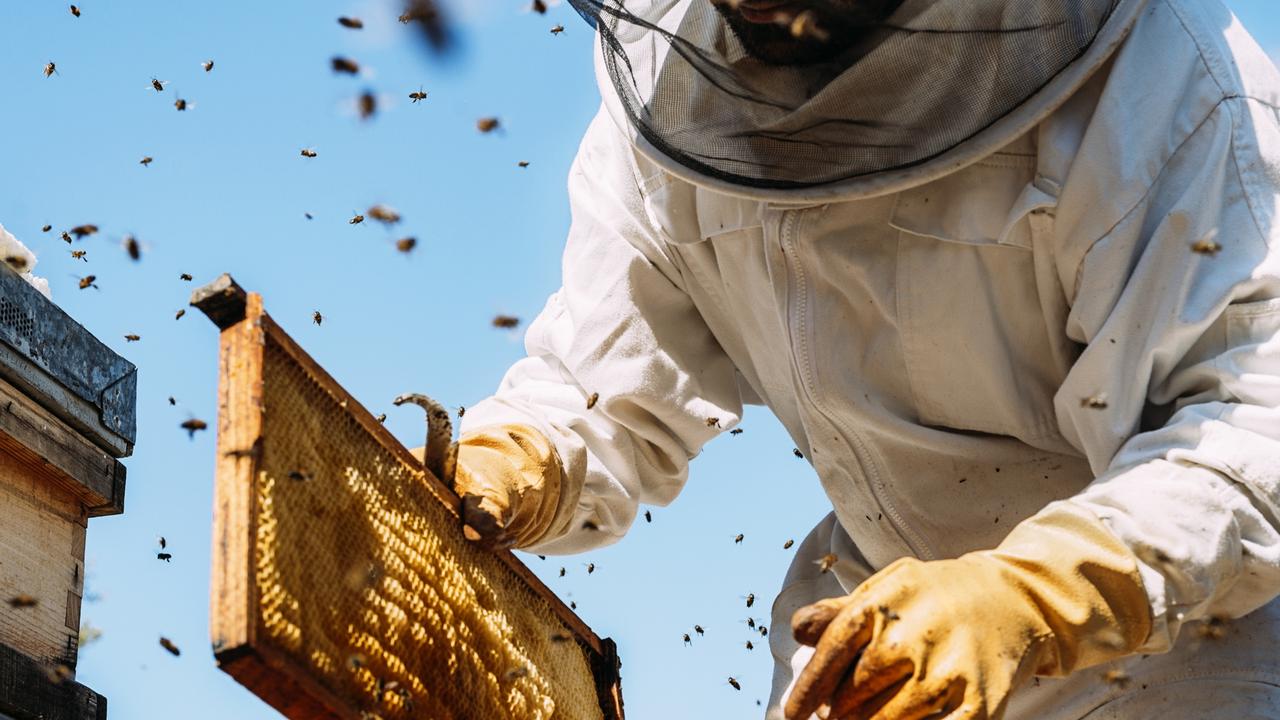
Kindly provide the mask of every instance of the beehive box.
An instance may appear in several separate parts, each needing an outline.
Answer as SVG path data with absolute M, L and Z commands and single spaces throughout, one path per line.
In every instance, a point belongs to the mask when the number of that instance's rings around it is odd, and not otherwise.
M 6 266 L 0 263 L 0 720 L 99 720 L 106 717 L 106 698 L 75 682 L 84 571 L 86 531 L 89 518 L 123 512 L 125 469 L 118 459 L 131 453 L 135 430 L 136 368 L 100 341 Z
M 612 642 L 600 639 L 511 554 L 482 551 L 462 538 L 458 499 L 263 312 L 260 295 L 246 293 L 225 276 L 197 292 L 192 301 L 222 328 L 212 584 L 212 641 L 219 666 L 289 718 L 480 720 L 517 719 L 622 720 L 617 660 Z

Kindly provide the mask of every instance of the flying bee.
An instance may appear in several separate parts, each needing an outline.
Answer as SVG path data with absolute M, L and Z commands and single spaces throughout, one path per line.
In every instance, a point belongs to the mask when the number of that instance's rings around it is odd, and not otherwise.
M 802 452 L 797 448 L 793 448 L 793 453 L 796 457 L 800 459 L 804 459 L 804 456 Z
M 707 427 L 720 428 L 720 419 L 717 417 L 709 417 L 705 419 L 705 423 Z
M 408 95 L 411 99 L 411 103 L 415 104 L 421 101 L 426 99 L 428 95 L 421 87 L 417 92 L 412 92 Z
M 1218 640 L 1225 637 L 1230 618 L 1224 615 L 1213 615 L 1199 625 L 1196 630 L 1197 637 L 1213 640 Z
M 527 161 L 522 160 L 517 162 L 517 164 L 519 168 L 525 168 L 529 167 L 530 163 Z
M 360 66 L 353 60 L 340 56 L 334 56 L 331 60 L 331 65 L 332 69 L 335 73 L 355 75 L 359 74 L 360 70 Z
M 699 625 L 695 624 L 694 629 L 695 633 L 701 637 L 705 635 L 703 628 Z
M 53 62 L 49 62 L 44 66 L 43 73 L 46 78 L 48 78 L 53 74 L 57 73 L 56 64 Z
M 398 212 L 388 206 L 381 204 L 376 204 L 367 210 L 368 216 L 372 219 L 387 225 L 391 225 L 400 222 L 401 216 Z
M 180 280 L 189 282 L 193 280 L 192 274 L 184 273 L 180 273 Z
M 794 542 L 792 539 L 789 539 L 784 543 L 783 548 L 785 550 L 789 549 L 793 546 Z
M 168 83 L 168 81 L 163 81 L 153 77 L 150 82 L 150 87 L 157 92 L 163 92 L 164 88 Z
M 168 401 L 171 406 L 176 406 L 176 400 L 173 396 L 169 396 Z
M 570 601 L 570 606 L 572 610 L 576 610 L 577 606 L 575 601 Z
M 1130 684 L 1132 679 L 1123 669 L 1110 669 L 1103 673 L 1102 679 L 1109 685 L 1121 690 L 1126 689 Z
M 188 110 L 188 101 L 184 99 L 180 98 L 176 98 L 174 102 L 174 106 L 178 112 L 182 112 Z
M 77 5 L 72 4 L 69 9 L 71 13 L 74 17 L 80 18 L 81 12 Z
M 66 664 L 56 664 L 55 666 L 43 668 L 45 676 L 50 683 L 57 685 L 74 678 L 74 673 Z
M 214 65 L 214 61 L 211 59 L 204 61 L 201 64 L 205 72 L 209 72 L 213 69 Z
M 457 409 L 457 414 L 460 419 L 464 417 L 466 410 L 465 406 L 459 406 L 458 411 Z
M 828 553 L 814 563 L 819 566 L 821 574 L 829 572 L 834 565 L 838 563 L 838 557 L 832 553 Z
M 123 241 L 123 244 L 129 257 L 134 261 L 139 261 L 141 256 L 141 246 L 138 240 L 132 235 L 126 235 Z
M 72 258 L 82 260 L 87 262 L 87 258 L 85 257 L 88 251 L 80 250 L 71 250 L 70 253 Z
M 61 238 L 67 243 L 69 244 L 73 241 L 69 233 L 65 231 L 61 231 Z
M 1222 245 L 1214 240 L 1210 237 L 1199 240 L 1192 244 L 1191 248 L 1193 252 L 1204 255 L 1215 256 L 1218 252 L 1222 250 Z
M 145 156 L 138 162 L 145 167 L 149 166 L 153 162 L 153 158 L 150 156 Z
M 686 646 L 690 646 L 692 644 L 690 635 L 687 633 L 683 633 L 683 641 Z
M 348 222 L 353 225 L 363 223 L 365 219 L 364 215 L 358 213 L 351 217 Z
M 594 563 L 586 563 L 587 570 L 588 574 L 592 574 L 594 572 L 595 568 L 595 567 Z
M 157 559 L 166 562 L 171 562 L 172 554 L 167 552 L 157 552 Z
M 363 120 L 367 120 L 371 118 L 376 114 L 377 108 L 377 101 L 375 95 L 370 91 L 366 90 L 357 98 L 357 106 L 360 118 Z
M 746 641 L 745 644 L 745 649 L 749 651 L 753 650 L 754 646 L 752 642 L 750 641 Z
M 354 29 L 363 29 L 364 25 L 362 21 L 358 18 L 342 16 L 337 19 L 337 22 L 345 28 Z
M 751 630 L 755 630 L 757 626 L 753 617 L 748 617 L 746 621 L 745 621 L 747 625 Z
M 384 423 L 387 417 L 387 413 L 380 413 L 375 419 L 380 423 Z
M 320 311 L 316 310 L 313 313 L 313 321 L 317 326 L 321 325 L 324 319 Z
M 758 629 L 759 632 L 762 637 L 767 637 L 768 633 L 768 629 L 765 625 L 760 625 Z
M 181 655 L 181 651 L 172 641 L 167 638 L 162 636 L 159 641 L 161 647 L 176 657 Z
M 409 253 L 416 247 L 417 241 L 415 237 L 408 237 L 395 241 L 396 249 L 400 252 L 405 253 Z
M 141 340 L 140 335 L 136 334 L 127 334 L 123 336 L 127 342 L 136 342 Z
M 597 403 L 599 399 L 599 392 L 594 392 L 587 398 L 586 408 L 589 410 L 593 408 Z
M 79 240 L 90 235 L 97 233 L 99 230 L 98 226 L 91 224 L 84 224 L 72 228 L 70 232 Z
M 513 316 L 500 314 L 493 317 L 491 323 L 493 327 L 501 329 L 513 329 L 519 326 L 520 322 L 520 318 Z
M 563 25 L 558 24 L 553 26 L 550 30 L 552 35 L 558 35 L 564 32 L 565 29 Z
M 1106 393 L 1099 393 L 1092 396 L 1081 399 L 1081 407 L 1092 409 L 1106 409 L 1108 406 L 1108 398 Z
M 562 566 L 559 570 L 559 577 L 565 577 L 566 573 L 566 568 Z
M 539 14 L 545 14 L 548 8 L 544 0 L 533 0 L 531 10 Z
M 482 133 L 489 133 L 499 128 L 500 126 L 500 120 L 496 117 L 484 117 L 476 120 L 476 128 Z
M 313 215 L 309 212 L 305 212 L 304 215 L 307 220 L 311 220 L 313 219 Z
M 158 544 L 163 551 L 167 546 L 167 539 L 163 536 L 158 536 Z
M 40 602 L 34 597 L 27 594 L 19 594 L 8 599 L 8 603 L 13 609 L 29 608 L 36 607 Z
M 179 319 L 185 315 L 185 309 L 179 309 L 175 314 L 175 320 Z
M 652 521 L 651 511 L 646 510 L 644 514 L 645 519 L 647 523 L 651 523 Z
M 741 686 L 739 682 L 734 678 L 731 675 L 728 679 L 728 684 L 738 691 L 741 691 Z
M 741 534 L 736 535 L 734 539 L 734 543 L 736 544 L 740 544 L 743 542 L 744 538 L 744 534 L 739 533 Z
M 15 272 L 22 273 L 26 271 L 28 267 L 28 261 L 26 257 L 21 255 L 12 255 L 4 257 L 4 263 L 13 269 Z
M 192 418 L 183 422 L 180 426 L 183 429 L 187 430 L 189 434 L 189 438 L 194 438 L 194 434 L 198 431 L 202 431 L 207 429 L 207 423 L 204 421 L 196 418 Z
M 751 608 L 754 605 L 755 597 L 753 593 L 747 595 L 745 599 L 747 608 Z
M 305 148 L 300 151 L 301 156 L 308 158 L 314 158 L 318 156 L 315 150 L 307 148 Z
M 48 232 L 50 231 L 52 226 L 48 224 L 47 224 L 43 226 L 42 227 L 42 232 Z
M 735 428 L 729 431 L 731 436 L 735 436 L 739 435 L 743 433 L 743 429 L 739 428 Z
M 95 275 L 87 275 L 87 276 L 80 278 L 78 285 L 81 290 L 91 287 L 98 289 L 95 283 L 96 277 Z

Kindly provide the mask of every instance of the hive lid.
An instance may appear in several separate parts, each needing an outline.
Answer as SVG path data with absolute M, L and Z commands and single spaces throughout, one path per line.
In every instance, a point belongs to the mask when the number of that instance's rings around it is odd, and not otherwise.
M 136 367 L 104 344 L 68 314 L 6 266 L 0 268 L 0 376 L 115 457 L 131 455 L 136 433 Z

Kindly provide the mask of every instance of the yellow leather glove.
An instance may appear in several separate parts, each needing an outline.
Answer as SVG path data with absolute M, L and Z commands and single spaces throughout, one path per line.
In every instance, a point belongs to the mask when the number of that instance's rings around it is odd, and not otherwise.
M 1010 693 L 1032 675 L 1060 675 L 1130 654 L 1145 642 L 1152 624 L 1148 598 L 1133 553 L 1085 508 L 1057 502 L 1016 527 L 998 548 L 940 561 L 898 560 L 867 580 L 847 597 L 822 601 L 796 611 L 792 622 L 796 640 L 817 650 L 797 680 L 784 710 L 788 720 L 808 720 L 816 710 L 820 718 L 895 720 L 934 717 L 993 720 L 1003 716 Z
M 559 501 L 563 473 L 560 461 L 552 443 L 536 428 L 526 425 L 494 425 L 479 428 L 464 434 L 458 444 L 453 488 L 462 499 L 464 531 L 468 538 L 490 547 L 528 547 L 543 539 L 552 526 Z

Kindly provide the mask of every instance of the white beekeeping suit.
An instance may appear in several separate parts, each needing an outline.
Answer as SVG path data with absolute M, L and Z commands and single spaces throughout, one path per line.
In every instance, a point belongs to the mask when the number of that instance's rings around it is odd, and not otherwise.
M 1036 79 L 1014 94 L 976 65 L 973 92 L 985 98 L 938 119 L 955 101 L 901 76 L 895 83 L 937 105 L 871 122 L 867 113 L 890 113 L 895 104 L 839 73 L 798 84 L 752 62 L 700 0 L 660 3 L 651 23 L 669 42 L 649 57 L 624 54 L 653 40 L 618 20 L 625 2 L 577 4 L 601 24 L 597 63 L 605 106 L 586 133 L 568 183 L 574 219 L 564 256 L 563 285 L 528 330 L 526 358 L 513 365 L 493 397 L 468 410 L 465 429 L 478 438 L 494 427 L 522 429 L 476 445 L 518 469 L 497 496 L 478 478 L 474 492 L 523 528 L 514 543 L 545 553 L 578 552 L 615 541 L 628 530 L 641 503 L 667 504 L 677 496 L 702 445 L 737 422 L 744 403 L 764 403 L 777 415 L 818 472 L 834 510 L 802 544 L 774 607 L 775 686 L 767 717 L 781 719 L 787 696 L 814 652 L 786 632 L 794 612 L 819 600 L 861 593 L 913 557 L 924 570 L 1001 546 L 1044 517 L 1104 528 L 1083 545 L 1134 558 L 1130 584 L 1141 592 L 1141 618 L 1117 627 L 1142 630 L 1132 641 L 1082 643 L 1081 662 L 1026 669 L 1008 703 L 984 711 L 1022 720 L 1129 718 L 1280 718 L 1280 466 L 1280 73 L 1218 0 L 1070 3 L 892 2 L 884 36 L 855 49 L 860 59 L 927 34 L 911 22 L 966 22 L 964 14 L 1009 5 L 1005 30 L 1070 27 L 1069 35 L 1003 49 L 1016 59 L 1058 42 L 1061 58 L 1042 52 L 1026 71 Z M 716 93 L 748 99 L 745 114 L 716 111 Z M 854 88 L 862 105 L 851 109 L 823 93 Z M 796 94 L 772 105 L 749 93 L 769 87 Z M 813 562 L 831 552 L 839 559 L 829 574 Z M 758 77 L 720 73 L 747 63 Z M 1114 594 L 1097 602 L 1123 616 Z M 892 57 L 919 56 L 910 45 Z

